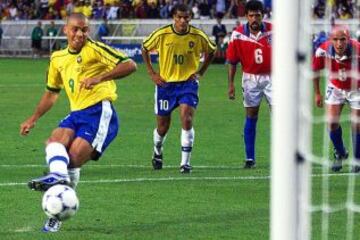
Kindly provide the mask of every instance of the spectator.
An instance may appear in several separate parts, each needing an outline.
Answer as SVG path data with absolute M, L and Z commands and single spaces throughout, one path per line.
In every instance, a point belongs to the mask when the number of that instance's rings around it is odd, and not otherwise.
M 98 41 L 104 42 L 106 41 L 102 38 L 110 35 L 108 34 L 110 33 L 106 18 L 104 18 L 102 23 L 99 26 L 97 33 L 96 38 Z
M 48 37 L 52 37 L 56 37 L 58 33 L 58 29 L 55 26 L 55 25 L 54 21 L 51 21 L 50 24 L 49 28 L 47 29 L 47 33 L 46 31 Z M 58 48 L 57 44 L 57 40 L 55 38 L 53 39 L 49 39 L 49 49 L 52 50 L 57 50 Z
M 217 24 L 213 26 L 212 33 L 212 34 L 215 38 L 215 41 L 218 46 L 219 42 L 219 37 L 221 36 L 223 38 L 225 37 L 227 32 L 226 27 L 225 25 L 221 23 L 223 17 L 223 13 L 217 13 L 216 18 Z
M 0 24 L 0 46 L 1 48 L 2 40 L 3 30 L 1 25 L 1 21 Z
M 89 0 L 85 0 L 85 3 L 83 7 L 82 12 L 87 18 L 91 18 L 92 16 L 93 8 L 92 10 L 91 1 Z
M 49 4 L 48 0 L 40 0 L 39 13 L 39 17 L 40 19 L 44 19 L 48 12 L 49 8 Z
M 42 46 L 41 47 L 42 43 L 43 32 L 42 25 L 41 21 L 38 21 L 37 25 L 34 28 L 32 32 L 31 39 L 32 41 L 33 57 L 36 58 L 40 56 L 41 56 Z
M 199 7 L 200 19 L 203 20 L 210 19 L 210 7 L 206 0 L 201 0 L 200 5 L 199 3 Z
M 226 1 L 224 0 L 216 0 L 215 9 L 215 14 L 217 14 L 221 13 L 223 16 L 226 12 Z
M 94 2 L 93 5 L 92 9 L 93 11 L 92 13 L 93 19 L 103 19 L 105 16 L 105 8 L 102 3 L 101 1 L 97 1 L 99 2 Z
M 154 19 L 160 18 L 160 14 L 157 6 L 157 2 L 153 0 L 152 1 L 148 1 L 147 18 Z
M 193 15 L 193 19 L 200 19 L 200 15 L 199 8 L 198 4 L 199 6 L 198 2 L 195 2 L 192 8 Z

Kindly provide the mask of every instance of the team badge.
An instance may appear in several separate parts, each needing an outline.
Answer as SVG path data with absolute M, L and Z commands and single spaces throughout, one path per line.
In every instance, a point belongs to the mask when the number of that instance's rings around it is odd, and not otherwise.
M 189 47 L 192 48 L 195 46 L 195 43 L 192 41 L 189 42 Z
M 82 61 L 82 57 L 79 55 L 77 58 L 77 63 L 79 63 L 79 65 Z
M 270 34 L 267 38 L 268 43 L 271 44 L 272 42 L 272 36 Z

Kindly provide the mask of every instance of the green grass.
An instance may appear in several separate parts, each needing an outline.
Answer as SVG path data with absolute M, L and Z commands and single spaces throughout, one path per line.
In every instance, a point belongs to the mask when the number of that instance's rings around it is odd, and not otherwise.
M 45 235 L 39 231 L 46 217 L 40 208 L 41 193 L 29 191 L 25 184 L 31 178 L 41 175 L 46 168 L 44 157 L 44 142 L 51 132 L 68 112 L 68 102 L 63 94 L 53 109 L 40 120 L 29 136 L 23 138 L 19 134 L 19 126 L 32 112 L 44 90 L 47 61 L 43 60 L 0 59 L 0 90 L 1 102 L 0 107 L 1 117 L 0 124 L 0 239 L 210 239 L 269 239 L 270 165 L 270 113 L 265 103 L 261 108 L 257 132 L 257 168 L 251 171 L 242 169 L 244 157 L 244 145 L 242 137 L 242 131 L 244 119 L 240 82 L 240 76 L 237 76 L 237 98 L 234 102 L 227 99 L 227 79 L 225 65 L 211 65 L 200 85 L 200 103 L 196 113 L 194 126 L 196 133 L 192 162 L 194 169 L 191 175 L 180 175 L 178 168 L 180 157 L 180 130 L 179 115 L 176 110 L 173 114 L 173 122 L 165 146 L 165 168 L 159 172 L 151 169 L 152 139 L 152 132 L 155 126 L 155 117 L 153 111 L 153 98 L 154 86 L 146 74 L 144 66 L 140 65 L 137 73 L 117 83 L 119 99 L 114 103 L 121 120 L 121 129 L 118 137 L 107 150 L 99 162 L 90 162 L 81 170 L 81 181 L 77 190 L 80 201 L 80 209 L 76 216 L 64 223 L 60 233 Z M 347 196 L 348 177 L 338 175 L 329 177 L 329 203 L 334 205 L 344 203 Z M 329 239 L 343 239 L 347 220 L 346 209 L 330 215 L 329 222 Z M 313 204 L 319 205 L 324 199 L 323 177 L 313 177 Z M 314 129 L 314 154 L 319 156 L 323 154 L 319 146 L 323 145 L 324 127 L 320 124 Z M 318 212 L 312 214 L 313 239 L 321 239 L 322 213 Z M 355 216 L 355 229 L 360 229 L 359 217 Z M 313 172 L 322 173 L 321 168 L 315 167 Z M 354 198 L 360 202 L 360 197 L 356 190 Z M 359 230 L 355 230 L 354 237 L 359 236 Z M 316 115 L 323 114 L 322 110 L 317 110 Z

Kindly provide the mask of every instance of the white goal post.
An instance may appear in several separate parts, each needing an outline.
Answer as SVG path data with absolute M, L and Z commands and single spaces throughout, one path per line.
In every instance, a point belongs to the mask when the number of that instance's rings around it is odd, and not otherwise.
M 310 172 L 311 163 L 303 160 L 304 153 L 308 152 L 310 137 L 310 127 L 307 119 L 299 120 L 301 111 L 309 111 L 311 104 L 311 82 L 308 77 L 300 75 L 305 72 L 302 68 L 309 68 L 309 62 L 311 51 L 310 27 L 311 1 L 298 0 L 294 1 L 282 0 L 273 1 L 273 54 L 272 58 L 273 70 L 272 74 L 273 88 L 272 134 L 271 159 L 271 205 L 270 235 L 272 240 L 310 240 L 310 214 L 307 208 L 310 204 L 310 187 L 311 181 Z M 309 89 L 309 91 L 299 91 L 299 89 Z M 307 24 L 307 31 L 305 31 L 305 24 Z

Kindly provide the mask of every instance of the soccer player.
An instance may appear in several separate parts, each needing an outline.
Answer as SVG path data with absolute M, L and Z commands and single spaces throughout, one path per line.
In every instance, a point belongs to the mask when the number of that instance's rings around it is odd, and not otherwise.
M 360 44 L 354 39 L 350 39 L 349 29 L 345 26 L 334 26 L 331 32 L 329 40 L 321 44 L 317 49 L 313 58 L 313 69 L 315 73 L 314 81 L 315 103 L 317 107 L 323 107 L 323 97 L 320 90 L 320 71 L 326 68 L 329 72 L 329 77 L 327 84 L 325 102 L 326 106 L 329 135 L 334 147 L 334 162 L 331 169 L 336 172 L 342 170 L 342 161 L 348 158 L 348 152 L 344 145 L 342 135 L 342 129 L 339 120 L 344 104 L 348 103 L 351 109 L 352 121 L 353 149 L 353 153 L 355 160 L 360 161 L 360 124 L 359 120 L 360 114 L 360 79 L 359 75 L 360 71 Z M 353 172 L 360 172 L 360 165 L 355 165 L 352 169 Z
M 193 121 L 195 110 L 199 101 L 198 95 L 199 79 L 204 74 L 214 57 L 216 46 L 203 31 L 189 24 L 191 17 L 191 11 L 185 4 L 177 4 L 172 10 L 174 23 L 157 29 L 143 41 L 142 52 L 143 58 L 147 68 L 148 73 L 151 79 L 155 84 L 155 113 L 157 116 L 157 128 L 153 130 L 154 150 L 152 164 L 154 169 L 162 169 L 163 161 L 163 144 L 170 126 L 172 111 L 179 106 L 181 123 L 182 127 L 181 134 L 181 148 L 182 150 L 180 168 L 180 173 L 190 173 L 191 169 L 190 160 L 195 134 L 193 127 Z M 149 51 L 157 51 L 159 55 L 159 72 L 155 71 L 151 63 Z M 204 54 L 204 63 L 200 66 L 200 54 Z
M 262 2 L 255 0 L 251 0 L 246 3 L 245 8 L 246 17 L 248 22 L 233 31 L 227 50 L 227 61 L 229 62 L 228 75 L 228 95 L 231 100 L 235 100 L 235 90 L 234 79 L 237 68 L 237 63 L 240 63 L 242 67 L 242 78 L 243 102 L 246 112 L 246 117 L 244 129 L 244 137 L 246 157 L 244 168 L 252 168 L 256 167 L 255 149 L 256 127 L 258 118 L 258 114 L 261 101 L 264 96 L 271 107 L 272 101 L 272 84 L 270 76 L 271 72 L 271 23 L 263 22 L 264 10 Z
M 71 111 L 59 124 L 58 128 L 53 131 L 46 144 L 46 160 L 50 170 L 48 175 L 31 180 L 28 185 L 32 190 L 44 191 L 56 184 L 68 184 L 75 188 L 80 179 L 80 167 L 90 160 L 98 160 L 104 151 L 116 136 L 118 129 L 118 118 L 112 103 L 117 97 L 114 79 L 125 77 L 136 70 L 136 64 L 124 54 L 102 43 L 94 41 L 88 38 L 89 32 L 89 25 L 88 20 L 82 13 L 72 13 L 67 20 L 63 31 L 67 37 L 68 45 L 66 49 L 54 52 L 51 57 L 47 77 L 46 90 L 32 115 L 20 125 L 20 134 L 27 135 L 35 125 L 38 119 L 50 110 L 59 97 L 60 90 L 64 88 L 69 99 Z M 53 217 L 46 221 L 43 231 L 48 232 L 57 232 L 62 223 Z

